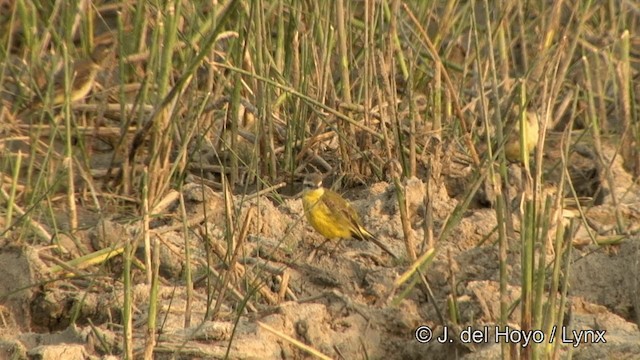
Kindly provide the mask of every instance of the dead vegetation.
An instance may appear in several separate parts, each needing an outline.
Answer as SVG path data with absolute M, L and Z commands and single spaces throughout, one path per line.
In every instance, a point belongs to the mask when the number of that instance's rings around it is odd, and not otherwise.
M 344 1 L 326 2 L 229 0 L 220 2 L 2 2 L 0 14 L 0 178 L 1 350 L 11 358 L 57 358 L 61 351 L 73 358 L 308 358 L 455 358 L 599 358 L 613 354 L 629 358 L 640 352 L 637 340 L 639 189 L 639 8 L 631 2 L 458 2 Z M 396 263 L 371 243 L 348 240 L 318 248 L 323 240 L 306 225 L 298 195 L 303 175 L 314 170 L 327 174 L 332 186 L 352 201 L 366 226 L 402 258 Z M 514 344 L 507 341 L 470 344 L 458 340 L 465 329 L 488 326 L 540 331 L 547 340 L 555 329 L 606 331 L 607 344 Z M 101 43 L 111 47 L 84 99 L 73 102 L 78 65 Z M 525 138 L 528 112 L 539 120 L 536 149 L 529 155 L 518 143 Z M 421 344 L 413 338 L 416 328 L 425 325 L 438 337 L 448 330 L 455 342 Z

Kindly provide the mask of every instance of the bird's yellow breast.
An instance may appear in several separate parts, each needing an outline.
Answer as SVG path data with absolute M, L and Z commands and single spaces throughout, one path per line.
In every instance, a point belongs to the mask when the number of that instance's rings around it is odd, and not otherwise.
M 318 189 L 304 191 L 302 199 L 305 215 L 311 226 L 323 236 L 329 239 L 342 238 L 349 238 L 352 234 L 351 229 L 340 214 L 335 213 L 337 209 L 330 209 L 322 200 L 325 191 L 322 187 Z
M 527 115 L 526 121 L 524 121 L 524 130 L 523 128 L 525 139 L 525 154 L 532 154 L 538 142 L 539 134 L 538 114 L 527 112 L 526 117 Z M 522 161 L 520 143 L 519 124 L 505 145 L 505 155 L 508 161 Z
M 72 75 L 71 92 L 69 101 L 73 103 L 86 97 L 93 87 L 99 66 L 93 63 L 89 63 L 87 64 L 83 64 L 82 68 Z M 52 102 L 53 105 L 58 105 L 64 103 L 65 99 L 64 80 L 61 79 L 57 88 Z

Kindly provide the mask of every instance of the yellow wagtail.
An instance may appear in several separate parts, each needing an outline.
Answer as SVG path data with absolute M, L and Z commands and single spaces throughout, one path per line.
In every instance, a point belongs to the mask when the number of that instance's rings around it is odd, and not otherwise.
M 74 102 L 83 99 L 93 88 L 97 75 L 102 68 L 102 65 L 107 58 L 111 50 L 110 46 L 106 44 L 101 44 L 96 46 L 88 58 L 75 61 L 72 67 L 71 72 L 70 96 L 69 101 Z M 31 110 L 42 106 L 43 102 L 40 96 L 45 93 L 50 85 L 53 92 L 50 104 L 53 107 L 63 104 L 65 100 L 65 77 L 64 70 L 62 69 L 54 75 L 53 84 L 47 85 L 40 90 L 39 94 L 36 94 L 25 110 Z
M 398 258 L 391 250 L 377 239 L 368 231 L 363 227 L 357 213 L 347 200 L 334 191 L 322 187 L 322 176 L 319 174 L 309 174 L 304 180 L 304 188 L 302 199 L 305 215 L 308 221 L 314 229 L 327 239 L 350 238 L 355 238 L 359 240 L 369 240 L 373 242 L 386 252 L 396 259 Z
M 537 145 L 539 137 L 539 117 L 537 113 L 528 111 L 526 113 L 525 129 L 526 147 L 525 154 L 531 154 Z M 509 136 L 509 137 L 504 147 L 505 155 L 506 159 L 511 162 L 522 162 L 523 160 L 521 156 L 519 124 Z

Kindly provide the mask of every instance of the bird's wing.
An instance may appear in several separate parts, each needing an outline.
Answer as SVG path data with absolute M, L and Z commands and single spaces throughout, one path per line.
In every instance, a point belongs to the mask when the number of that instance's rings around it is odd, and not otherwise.
M 329 192 L 325 192 L 325 196 L 323 196 L 323 201 L 330 210 L 335 217 L 340 217 L 340 222 L 348 222 L 352 227 L 358 228 L 360 223 L 359 217 L 357 213 L 349 203 L 338 195 L 334 193 Z
M 325 205 L 331 210 L 331 214 L 336 222 L 347 223 L 354 238 L 361 240 L 369 240 L 373 242 L 383 250 L 388 253 L 393 257 L 397 259 L 398 257 L 386 246 L 377 239 L 374 235 L 369 232 L 361 225 L 359 217 L 357 213 L 350 203 L 345 200 L 334 193 L 325 192 L 325 194 L 322 199 Z

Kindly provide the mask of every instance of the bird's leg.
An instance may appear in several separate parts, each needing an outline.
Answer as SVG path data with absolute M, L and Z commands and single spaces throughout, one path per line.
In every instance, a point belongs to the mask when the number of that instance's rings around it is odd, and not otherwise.
M 325 241 L 318 246 L 315 246 L 305 261 L 310 262 L 314 259 L 320 248 L 321 248 L 331 239 L 325 239 Z
M 307 258 L 307 262 L 309 262 L 314 259 L 316 254 L 321 250 L 325 252 L 325 254 L 331 256 L 333 255 L 335 251 L 341 243 L 342 239 L 340 239 L 336 242 L 336 246 L 331 250 L 329 251 L 325 248 L 324 248 L 326 243 L 330 242 L 333 239 L 325 239 L 323 243 L 313 249 L 311 253 Z
M 328 254 L 333 257 L 334 254 L 337 249 L 341 246 L 343 238 L 342 240 L 341 238 L 336 241 L 335 245 L 331 251 Z

